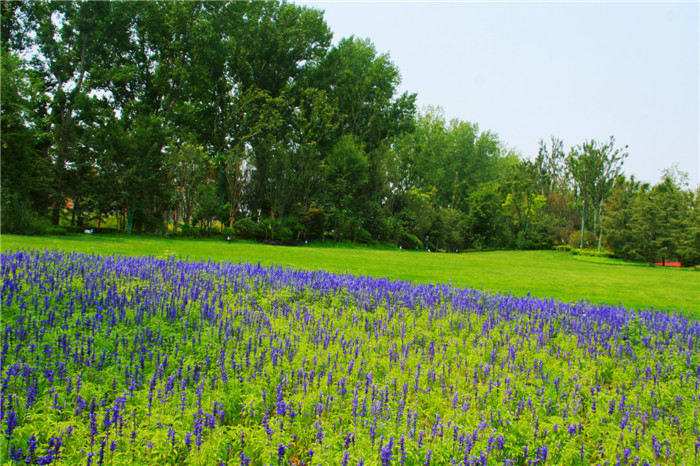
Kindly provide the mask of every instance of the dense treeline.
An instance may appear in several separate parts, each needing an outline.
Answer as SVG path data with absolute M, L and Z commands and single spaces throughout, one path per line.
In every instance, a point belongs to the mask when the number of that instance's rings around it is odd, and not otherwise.
M 562 140 L 541 141 L 539 153 L 533 162 L 507 150 L 495 133 L 480 131 L 477 124 L 446 120 L 438 107 L 417 112 L 414 94 L 399 94 L 400 72 L 387 55 L 379 53 L 370 41 L 350 36 L 331 46 L 332 35 L 320 11 L 292 4 L 273 2 L 2 2 L 2 231 L 25 233 L 53 231 L 68 223 L 74 228 L 100 227 L 108 223 L 121 230 L 181 235 L 208 234 L 214 229 L 225 234 L 287 242 L 305 238 L 346 239 L 359 242 L 390 241 L 403 247 L 440 249 L 529 248 L 565 245 L 611 251 L 622 258 L 647 261 L 678 260 L 687 265 L 700 263 L 700 195 L 690 190 L 682 174 L 671 168 L 656 187 L 625 178 L 621 170 L 627 152 L 610 141 L 586 141 L 565 151 Z

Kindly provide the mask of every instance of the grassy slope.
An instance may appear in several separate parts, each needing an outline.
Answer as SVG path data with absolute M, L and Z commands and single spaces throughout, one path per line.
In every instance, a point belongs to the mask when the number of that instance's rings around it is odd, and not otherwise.
M 144 237 L 72 235 L 63 237 L 34 237 L 3 235 L 0 239 L 0 250 L 22 248 L 51 249 L 103 254 L 148 255 L 159 257 L 180 256 L 194 260 L 204 259 L 259 262 L 265 265 L 278 264 L 307 269 L 317 269 L 423 282 L 451 282 L 456 285 L 522 295 L 530 292 L 532 296 L 551 297 L 563 301 L 576 301 L 586 299 L 596 303 L 621 304 L 628 307 L 685 310 L 700 316 L 700 273 L 694 271 L 626 264 L 620 261 L 584 258 L 553 251 L 517 251 L 459 254 L 443 254 L 409 251 L 314 246 L 288 247 L 236 242 L 229 244 L 221 240 L 174 240 Z

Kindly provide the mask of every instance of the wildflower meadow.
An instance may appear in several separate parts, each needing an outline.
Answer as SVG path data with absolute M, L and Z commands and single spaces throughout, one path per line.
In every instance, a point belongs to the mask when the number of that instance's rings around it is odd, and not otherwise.
M 425 284 L 242 263 L 91 255 L 35 250 L 14 250 L 1 254 L 2 334 L 0 405 L 0 463 L 84 465 L 129 464 L 178 465 L 535 465 L 550 464 L 691 465 L 700 462 L 700 323 L 681 314 L 501 295 L 442 284 Z

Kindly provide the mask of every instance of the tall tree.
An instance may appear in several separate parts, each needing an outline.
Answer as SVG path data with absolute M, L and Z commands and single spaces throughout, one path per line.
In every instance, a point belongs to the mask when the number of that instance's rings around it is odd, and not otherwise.
M 552 136 L 549 146 L 542 138 L 539 142 L 538 154 L 535 160 L 534 165 L 536 176 L 536 183 L 540 193 L 548 199 L 552 198 L 554 193 L 562 188 L 566 183 L 566 155 L 564 149 L 564 144 L 562 140 Z
M 534 225 L 539 213 L 546 203 L 546 198 L 542 195 L 537 193 L 535 182 L 535 168 L 532 162 L 525 160 L 512 166 L 508 175 L 501 185 L 501 189 L 505 198 L 503 205 L 507 214 L 511 216 L 514 221 L 519 237 L 516 245 L 520 248 L 525 248 L 535 235 Z
M 656 193 L 647 186 L 643 186 L 633 207 L 632 218 L 630 222 L 633 239 L 630 250 L 635 259 L 643 261 L 652 267 L 659 256 L 658 250 L 664 235 L 660 232 L 664 227 L 661 220 L 662 212 L 656 198 Z
M 615 148 L 615 138 L 611 136 L 607 143 L 599 143 L 594 140 L 586 141 L 582 144 L 572 149 L 567 159 L 567 167 L 574 180 L 582 204 L 581 229 L 581 249 L 583 246 L 587 203 L 593 208 L 594 218 L 594 226 L 593 231 L 598 234 L 598 250 L 600 251 L 602 239 L 602 229 L 598 229 L 598 220 L 602 217 L 605 201 L 616 179 L 621 172 L 622 165 L 627 155 L 626 148 Z
M 45 214 L 48 206 L 51 182 L 51 162 L 45 152 L 46 141 L 42 133 L 41 106 L 43 99 L 40 82 L 16 53 L 12 53 L 3 44 L 0 62 L 2 70 L 2 98 L 0 102 L 2 145 L 1 195 L 2 205 L 2 232 L 22 232 L 31 228 L 32 215 Z
M 398 69 L 387 54 L 378 54 L 373 44 L 368 40 L 358 39 L 352 36 L 340 40 L 337 46 L 330 50 L 313 74 L 313 81 L 328 93 L 329 97 L 337 109 L 336 118 L 337 132 L 333 140 L 338 142 L 343 135 L 352 135 L 361 143 L 368 158 L 369 168 L 369 178 L 366 187 L 370 198 L 375 204 L 387 196 L 390 188 L 387 177 L 389 160 L 388 142 L 393 136 L 412 129 L 416 95 L 405 93 L 397 97 L 397 88 L 400 82 L 400 75 Z
M 606 242 L 607 246 L 619 257 L 626 261 L 631 259 L 633 256 L 632 252 L 634 247 L 634 235 L 632 229 L 632 223 L 635 205 L 642 191 L 649 190 L 643 184 L 633 178 L 629 179 L 621 175 L 616 181 L 607 203 L 608 214 L 604 220 L 604 227 Z
M 346 135 L 341 137 L 326 160 L 327 200 L 330 226 L 337 237 L 347 236 L 354 237 L 362 225 L 362 217 L 365 205 L 368 200 L 363 194 L 369 180 L 367 156 L 362 146 L 353 135 Z
M 694 193 L 688 190 L 685 194 L 685 203 L 681 218 L 680 231 L 676 252 L 677 257 L 683 266 L 687 267 L 700 265 L 700 186 Z
M 567 175 L 566 164 L 566 155 L 564 151 L 564 144 L 561 139 L 551 136 L 551 140 L 548 145 L 544 140 L 540 140 L 538 154 L 534 162 L 536 186 L 538 190 L 547 200 L 545 207 L 541 212 L 541 221 L 545 228 L 547 237 L 545 241 L 555 244 L 561 244 L 566 242 L 573 230 L 572 222 L 574 215 L 570 208 L 569 198 L 570 194 L 570 182 Z
M 191 224 L 192 217 L 195 213 L 197 193 L 211 175 L 213 166 L 212 159 L 202 146 L 195 145 L 188 142 L 184 142 L 169 148 L 166 154 L 166 167 L 173 191 L 176 209 L 185 224 Z M 178 215 L 174 215 L 175 229 L 177 228 Z
M 34 54 L 33 66 L 44 76 L 44 92 L 50 99 L 45 131 L 49 134 L 52 141 L 48 153 L 53 162 L 53 176 L 54 184 L 52 221 L 57 224 L 66 195 L 73 196 L 74 205 L 79 204 L 87 185 L 82 183 L 84 177 L 93 173 L 94 163 L 86 147 L 90 145 L 86 140 L 94 113 L 90 108 L 102 89 L 97 81 L 92 79 L 92 72 L 100 68 L 110 68 L 114 63 L 129 35 L 129 17 L 122 15 L 120 4 L 103 2 L 40 2 L 29 4 L 25 18 L 33 24 L 32 41 L 25 44 Z

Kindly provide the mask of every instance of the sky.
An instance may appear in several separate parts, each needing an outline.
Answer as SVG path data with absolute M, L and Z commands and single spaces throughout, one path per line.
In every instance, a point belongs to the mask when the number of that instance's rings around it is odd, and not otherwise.
M 607 3 L 593 2 L 404 2 L 298 1 L 294 3 L 326 11 L 324 17 L 334 35 L 334 45 L 343 37 L 370 38 L 379 53 L 388 53 L 403 77 L 399 91 L 416 93 L 419 111 L 427 106 L 442 107 L 446 118 L 478 123 L 480 131 L 493 131 L 506 146 L 529 158 L 536 157 L 541 138 L 549 142 L 551 135 L 563 140 L 566 149 L 592 139 L 603 142 L 614 136 L 616 147 L 629 146 L 623 172 L 650 183 L 659 182 L 663 170 L 675 165 L 689 175 L 690 189 L 700 185 L 700 3 L 636 2 Z

